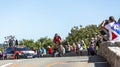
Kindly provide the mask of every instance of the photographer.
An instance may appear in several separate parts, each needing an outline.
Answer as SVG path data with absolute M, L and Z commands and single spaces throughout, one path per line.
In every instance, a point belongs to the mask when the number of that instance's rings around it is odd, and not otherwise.
M 108 39 L 109 35 L 109 31 L 105 28 L 105 25 L 109 24 L 109 20 L 106 20 L 102 21 L 102 22 L 99 27 L 101 29 L 99 29 L 101 34 L 103 38 L 103 41 L 108 41 L 109 37 Z

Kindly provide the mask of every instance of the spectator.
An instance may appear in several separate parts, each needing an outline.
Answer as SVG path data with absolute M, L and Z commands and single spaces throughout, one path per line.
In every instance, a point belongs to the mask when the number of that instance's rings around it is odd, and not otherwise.
M 96 42 L 94 38 L 92 36 L 89 47 L 88 48 L 88 55 L 95 55 L 95 50 Z
M 62 55 L 64 55 L 65 51 L 65 48 L 61 45 L 60 44 L 59 53 L 60 58 Z
M 52 48 L 49 46 L 48 47 L 48 54 L 52 54 L 53 52 Z
M 76 49 L 79 50 L 81 46 L 81 44 L 77 42 L 76 45 Z
M 103 38 L 103 41 L 108 41 L 109 39 L 109 33 L 107 29 L 105 29 L 105 25 L 109 24 L 110 23 L 109 20 L 104 20 L 100 26 L 100 32 Z
M 46 56 L 46 50 L 43 46 L 41 49 L 41 56 L 42 58 L 45 54 Z
M 114 42 L 119 42 L 120 41 L 120 37 L 118 36 L 120 32 L 120 30 L 117 28 L 119 28 L 119 24 L 117 23 L 116 22 L 113 16 L 110 16 L 109 19 L 110 23 L 109 21 L 109 25 L 108 23 L 106 26 L 104 22 L 103 25 L 105 28 L 105 30 L 106 28 L 109 32 L 110 37 L 109 35 L 109 41 Z M 116 33 L 116 34 L 115 35 L 115 33 Z
M 65 44 L 65 48 L 67 54 L 68 53 L 72 50 L 71 49 L 69 42 L 68 41 L 66 46 Z
M 63 47 L 63 56 L 65 53 L 65 47 Z
M 37 54 L 38 58 L 39 58 L 41 53 L 40 50 L 41 50 L 40 47 L 37 51 Z
M 80 49 L 80 55 L 82 56 L 83 51 L 86 47 L 84 43 L 84 41 L 81 41 L 80 47 L 79 51 Z M 84 48 L 84 46 L 85 46 L 85 47 Z
M 75 43 L 73 43 L 72 47 L 73 45 L 73 52 L 77 53 L 76 52 L 76 48 L 77 48 Z
M 103 40 L 102 36 L 98 35 L 97 38 L 96 46 L 99 48 L 100 44 L 101 42 L 102 44 Z
M 90 55 L 93 55 L 91 56 L 95 55 L 95 45 L 93 44 L 91 44 L 89 48 Z
M 84 40 L 80 41 L 82 42 L 83 48 L 84 49 L 85 49 L 86 51 L 87 47 L 85 43 Z
M 73 46 L 69 45 L 70 49 L 70 52 L 74 51 Z
M 76 50 L 77 55 L 81 55 L 82 57 L 83 46 L 81 41 L 80 43 L 76 43 L 77 49 L 76 47 L 77 52 Z
M 92 36 L 91 41 L 90 43 L 92 44 L 95 44 L 95 40 Z
M 2 58 L 3 60 L 7 59 L 7 55 L 6 57 L 7 53 L 5 50 L 4 50 L 2 54 Z

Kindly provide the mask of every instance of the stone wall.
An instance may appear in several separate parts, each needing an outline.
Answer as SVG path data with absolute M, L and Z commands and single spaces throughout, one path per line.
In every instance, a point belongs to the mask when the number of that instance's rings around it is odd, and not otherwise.
M 100 46 L 100 47 L 98 51 L 98 55 L 99 55 L 105 58 L 107 61 L 111 66 L 112 67 L 120 67 L 120 43 L 114 43 L 114 44 L 110 42 L 103 42 Z

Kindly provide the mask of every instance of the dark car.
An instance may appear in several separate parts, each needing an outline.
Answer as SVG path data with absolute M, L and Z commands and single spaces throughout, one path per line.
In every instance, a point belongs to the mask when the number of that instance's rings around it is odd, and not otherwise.
M 8 49 L 7 47 L 3 53 L 3 58 L 6 59 L 16 59 L 14 58 L 18 59 L 19 57 L 19 51 L 18 53 L 17 48 L 13 47 L 8 47 Z

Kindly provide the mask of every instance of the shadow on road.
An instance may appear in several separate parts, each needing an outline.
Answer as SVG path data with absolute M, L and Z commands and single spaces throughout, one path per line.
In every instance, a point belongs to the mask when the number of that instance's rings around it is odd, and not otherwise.
M 99 56 L 90 56 L 88 62 L 90 63 L 94 63 L 95 67 L 110 67 L 106 60 L 103 58 Z

